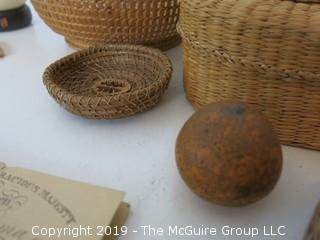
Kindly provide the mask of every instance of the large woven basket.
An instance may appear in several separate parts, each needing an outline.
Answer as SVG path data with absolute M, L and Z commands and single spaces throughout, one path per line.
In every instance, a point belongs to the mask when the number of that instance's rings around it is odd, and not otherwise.
M 178 0 L 75 0 L 32 0 L 32 3 L 36 10 L 45 22 L 56 32 L 65 36 L 67 42 L 74 48 L 83 48 L 100 44 L 114 43 L 133 44 L 141 44 L 156 47 L 165 50 L 180 44 L 180 38 L 176 30 L 176 25 L 179 15 L 179 7 Z
M 107 45 L 103 47 L 92 47 L 70 55 L 54 63 L 47 68 L 44 74 L 44 82 L 51 96 L 61 105 L 70 112 L 87 118 L 104 119 L 110 119 L 126 117 L 141 112 L 146 111 L 160 101 L 161 97 L 167 88 L 171 77 L 172 69 L 171 63 L 168 57 L 159 50 L 146 47 L 129 45 Z
M 316 149 L 320 150 L 320 27 L 320 0 L 314 0 L 297 1 L 283 0 L 182 0 L 180 18 L 178 29 L 183 39 L 184 57 L 184 83 L 187 97 L 192 103 L 197 108 L 214 101 L 230 99 L 244 101 L 258 106 L 270 119 L 276 128 L 281 139 L 284 144 Z

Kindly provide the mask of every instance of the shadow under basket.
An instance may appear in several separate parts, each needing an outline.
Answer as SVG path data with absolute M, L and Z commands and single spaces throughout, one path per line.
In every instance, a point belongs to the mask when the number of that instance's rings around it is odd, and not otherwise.
M 112 119 L 130 116 L 147 110 L 157 104 L 168 87 L 172 72 L 172 66 L 168 57 L 159 50 L 142 46 L 130 45 L 108 45 L 106 46 L 94 47 L 83 50 L 70 55 L 54 63 L 47 68 L 44 74 L 44 83 L 50 95 L 61 105 L 67 110 L 73 113 L 84 117 L 98 119 Z

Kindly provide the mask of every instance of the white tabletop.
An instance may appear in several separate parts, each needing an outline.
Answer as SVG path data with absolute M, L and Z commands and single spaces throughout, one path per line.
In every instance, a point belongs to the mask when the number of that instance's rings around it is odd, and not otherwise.
M 301 240 L 314 209 L 320 197 L 320 152 L 288 147 L 284 147 L 284 168 L 282 176 L 276 188 L 268 197 L 253 205 L 243 208 L 233 209 L 216 206 L 200 199 L 189 190 L 182 181 L 176 168 L 174 151 L 176 137 L 183 124 L 194 111 L 189 102 L 185 99 L 182 80 L 182 60 L 180 47 L 168 51 L 174 66 L 174 73 L 170 87 L 160 104 L 150 111 L 126 119 L 111 121 L 88 120 L 68 113 L 53 101 L 42 83 L 42 73 L 47 65 L 73 51 L 64 41 L 63 37 L 50 30 L 34 12 L 33 26 L 16 32 L 0 33 L 0 44 L 6 52 L 6 57 L 0 60 L 0 160 L 12 166 L 19 166 L 85 182 L 127 191 L 126 199 L 131 205 L 131 213 L 127 223 L 130 233 L 120 239 L 140 240 L 145 239 L 159 239 L 161 236 L 144 236 L 140 226 L 149 225 L 166 229 L 171 225 L 186 226 L 201 226 L 217 228 L 217 236 L 190 237 L 189 239 L 252 239 L 267 240 L 278 239 Z M 221 226 L 242 227 L 258 227 L 260 231 L 257 237 L 222 236 Z M 263 236 L 263 226 L 286 226 L 286 236 Z M 187 239 L 182 236 L 164 236 L 163 239 Z M 138 233 L 131 232 L 138 229 Z

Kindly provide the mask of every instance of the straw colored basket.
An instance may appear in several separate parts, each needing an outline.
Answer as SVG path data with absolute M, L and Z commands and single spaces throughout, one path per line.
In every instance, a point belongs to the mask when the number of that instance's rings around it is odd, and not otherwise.
M 115 43 L 148 45 L 165 50 L 180 44 L 180 38 L 176 30 L 176 25 L 179 15 L 179 7 L 178 0 L 116 0 L 32 0 L 32 4 L 45 22 L 56 32 L 65 36 L 68 43 L 75 48 L 83 48 L 100 44 Z
M 180 18 L 178 29 L 183 38 L 184 58 L 184 83 L 187 97 L 192 103 L 197 108 L 214 101 L 230 99 L 244 101 L 258 106 L 270 119 L 276 128 L 283 144 L 306 147 L 320 150 L 320 28 L 320 0 L 309 1 L 267 0 L 182 0 Z
M 171 77 L 172 69 L 170 59 L 159 50 L 140 46 L 126 45 L 108 45 L 103 47 L 89 48 L 70 55 L 54 63 L 47 68 L 44 74 L 44 82 L 51 96 L 60 104 L 69 111 L 73 113 L 87 118 L 106 119 L 111 119 L 129 116 L 149 109 L 159 102 L 161 97 L 167 88 Z

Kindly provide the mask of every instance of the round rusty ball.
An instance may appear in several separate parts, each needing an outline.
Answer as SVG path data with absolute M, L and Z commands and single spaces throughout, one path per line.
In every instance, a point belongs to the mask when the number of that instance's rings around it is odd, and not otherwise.
M 208 105 L 197 112 L 188 120 L 182 129 L 178 137 L 176 145 L 176 159 L 178 168 L 181 175 L 186 184 L 199 196 L 219 205 L 237 207 L 247 205 L 261 199 L 271 192 L 275 186 L 281 174 L 282 168 L 282 152 L 279 140 L 271 124 L 265 116 L 255 108 L 247 104 L 236 102 L 221 102 Z

